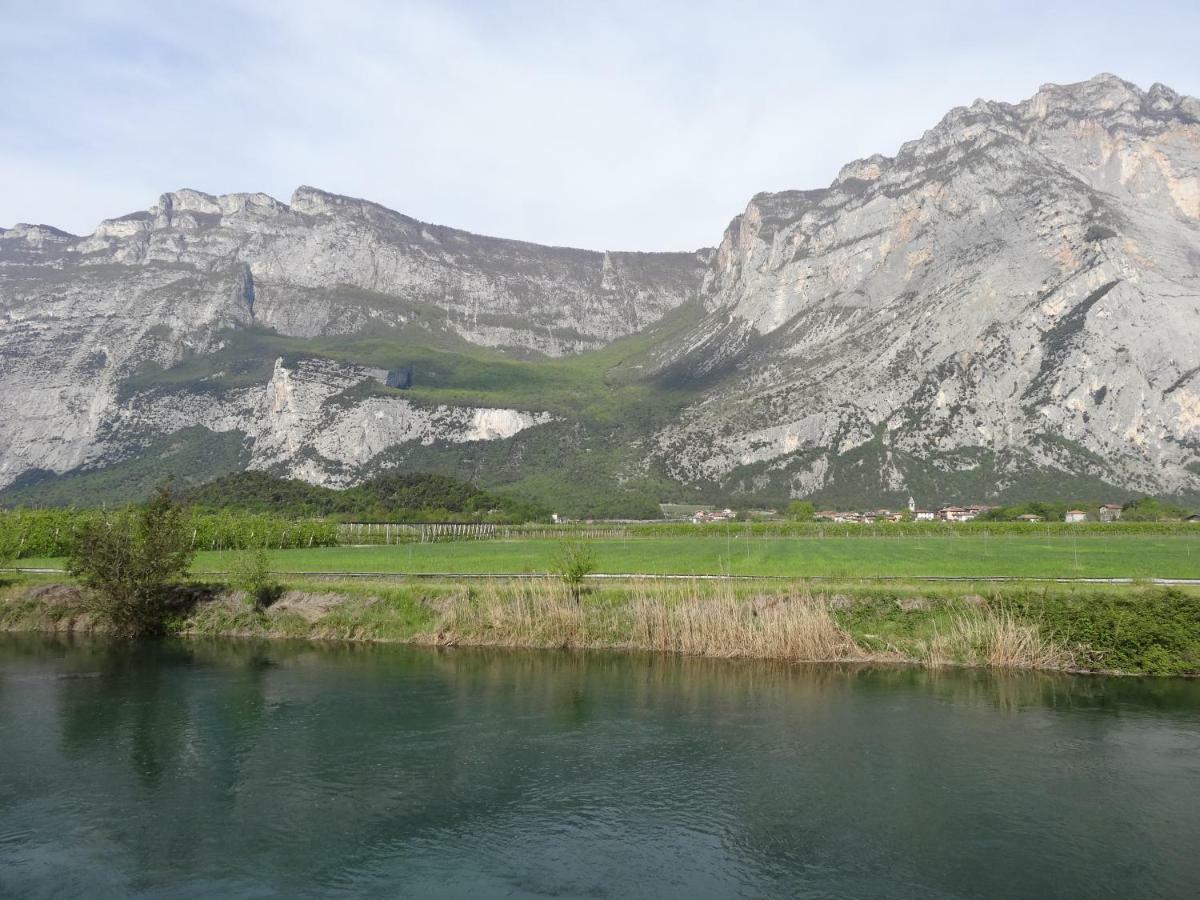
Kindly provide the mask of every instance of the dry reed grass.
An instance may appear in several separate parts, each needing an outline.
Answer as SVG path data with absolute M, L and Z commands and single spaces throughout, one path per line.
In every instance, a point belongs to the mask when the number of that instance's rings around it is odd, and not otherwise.
M 1067 648 L 1042 636 L 1037 625 L 1022 622 L 1007 610 L 993 611 L 985 607 L 957 614 L 950 618 L 948 627 L 936 629 L 934 635 L 925 645 L 924 662 L 930 666 L 961 664 L 1001 668 L 1072 668 L 1077 663 L 1074 654 Z
M 767 598 L 740 599 L 725 582 L 721 589 L 701 593 L 693 586 L 687 595 L 673 602 L 641 584 L 635 589 L 629 605 L 632 644 L 641 648 L 692 655 L 735 657 L 774 658 L 803 661 L 862 660 L 869 656 L 835 620 L 824 598 L 795 593 Z
M 866 652 L 837 622 L 824 599 L 799 592 L 766 598 L 739 596 L 731 583 L 633 582 L 627 595 L 611 602 L 601 595 L 576 604 L 562 586 L 543 582 L 491 582 L 442 604 L 435 627 L 425 638 L 437 644 L 507 644 L 542 647 L 633 648 L 691 655 L 821 661 L 881 659 L 893 656 Z
M 437 644 L 456 644 L 460 643 L 556 647 L 589 646 L 589 634 L 595 629 L 598 612 L 591 604 L 575 603 L 559 585 L 528 581 L 489 581 L 440 601 L 435 625 L 428 636 Z

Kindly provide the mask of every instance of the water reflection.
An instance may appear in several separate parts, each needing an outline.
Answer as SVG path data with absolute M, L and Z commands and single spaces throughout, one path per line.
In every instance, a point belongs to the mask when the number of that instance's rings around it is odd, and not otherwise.
M 706 895 L 751 894 L 1011 894 L 1170 893 L 1200 877 L 1187 837 L 1200 831 L 1200 684 L 1179 680 L 1103 679 L 1044 674 L 722 661 L 613 653 L 561 653 L 218 641 L 118 647 L 40 637 L 0 638 L 0 796 L 4 821 L 29 823 L 0 848 L 0 882 L 35 894 L 63 877 L 121 892 L 161 893 L 168 886 L 205 893 L 615 894 Z

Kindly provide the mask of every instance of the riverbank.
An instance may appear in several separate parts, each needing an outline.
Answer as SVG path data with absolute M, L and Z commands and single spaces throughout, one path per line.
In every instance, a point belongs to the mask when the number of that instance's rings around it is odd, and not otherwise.
M 590 586 L 577 604 L 560 583 L 528 580 L 375 582 L 296 579 L 284 584 L 278 600 L 265 610 L 255 609 L 242 594 L 218 584 L 196 586 L 183 593 L 169 630 L 182 635 L 395 642 L 448 646 L 642 650 L 709 657 L 900 663 L 1176 675 L 1200 675 L 1200 591 L 1139 585 L 1120 587 L 1030 584 L 890 585 L 711 581 L 662 582 L 633 579 Z M 97 630 L 80 587 L 58 580 L 21 577 L 0 586 L 0 630 L 92 633 Z

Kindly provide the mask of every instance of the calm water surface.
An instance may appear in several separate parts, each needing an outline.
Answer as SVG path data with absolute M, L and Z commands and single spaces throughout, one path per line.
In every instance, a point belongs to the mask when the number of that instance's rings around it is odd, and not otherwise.
M 201 642 L 119 649 L 39 637 L 0 635 L 0 894 L 15 896 L 510 896 L 1195 897 L 1200 890 L 1200 683 L 719 662 L 643 656 Z

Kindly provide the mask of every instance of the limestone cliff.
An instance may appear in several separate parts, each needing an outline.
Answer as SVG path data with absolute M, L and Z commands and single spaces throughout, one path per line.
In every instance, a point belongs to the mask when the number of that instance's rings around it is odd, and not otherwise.
M 0 233 L 0 488 L 30 468 L 61 471 L 115 459 L 136 449 L 147 434 L 165 432 L 182 420 L 174 412 L 195 406 L 182 396 L 158 418 L 123 398 L 129 376 L 150 363 L 166 369 L 186 358 L 220 351 L 223 331 L 254 327 L 293 337 L 414 333 L 434 343 L 450 341 L 555 357 L 595 348 L 646 326 L 696 295 L 706 254 L 592 252 L 491 238 L 417 221 L 372 203 L 301 187 L 287 205 L 262 194 L 209 195 L 188 189 L 163 195 L 151 209 L 103 222 L 91 236 L 76 237 L 46 226 L 20 225 Z M 264 449 L 265 427 L 239 414 L 239 426 L 256 444 L 255 461 L 269 460 L 316 480 L 355 463 L 384 440 L 411 441 L 412 404 L 372 402 L 322 427 L 355 431 L 335 439 L 295 434 L 287 452 Z M 493 428 L 483 424 L 474 430 L 484 437 L 506 434 L 524 418 Z M 488 417 L 498 413 L 466 409 L 454 415 Z M 369 407 L 373 427 L 357 433 Z M 246 398 L 234 397 L 220 409 L 237 408 Z
M 1015 105 L 983 101 L 951 111 L 938 125 L 890 158 L 878 156 L 848 164 L 826 190 L 758 195 L 728 228 L 703 286 L 708 319 L 660 355 L 663 372 L 674 380 L 720 380 L 659 437 L 663 456 L 679 479 L 711 478 L 784 483 L 795 496 L 830 487 L 832 478 L 867 480 L 881 491 L 907 492 L 916 473 L 986 468 L 986 480 L 1002 489 L 1033 468 L 1083 476 L 1140 491 L 1196 492 L 1200 484 L 1200 102 L 1155 84 L 1148 92 L 1107 74 L 1081 84 L 1043 87 L 1033 98 Z M 838 462 L 849 459 L 870 469 L 855 475 Z
M 348 483 L 376 459 L 431 457 L 390 452 L 404 446 L 495 461 L 524 478 L 566 453 L 581 454 L 571 472 L 592 478 L 606 459 L 614 483 L 695 485 L 728 495 L 974 499 L 1067 490 L 1200 494 L 1200 102 L 1157 84 L 1146 90 L 1104 74 L 1082 84 L 1046 86 L 1021 104 L 981 101 L 957 110 L 895 154 L 850 162 L 828 188 L 757 195 L 727 229 L 717 250 L 686 254 L 603 253 L 510 242 L 423 223 L 371 203 L 300 187 L 286 204 L 259 193 L 213 196 L 187 190 L 166 194 L 149 210 L 107 221 L 85 238 L 30 224 L 0 231 L 0 488 L 33 468 L 59 472 L 135 457 L 153 438 L 192 426 L 243 435 L 250 464 L 333 484 Z M 527 389 L 507 397 L 501 369 L 477 365 L 481 346 L 536 359 L 584 353 L 636 332 L 639 357 L 601 355 L 588 376 L 640 404 L 629 420 L 565 400 L 552 410 Z M 433 395 L 388 389 L 387 370 L 408 372 L 403 386 L 429 384 L 429 375 L 401 353 L 382 359 L 379 345 L 457 352 Z M 236 335 L 272 335 L 256 361 L 234 353 Z M 545 361 L 542 385 L 565 377 L 562 359 Z M 513 448 L 495 456 L 467 449 L 482 442 Z

